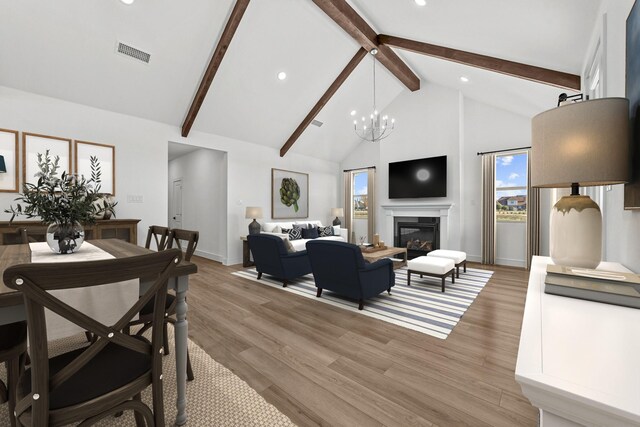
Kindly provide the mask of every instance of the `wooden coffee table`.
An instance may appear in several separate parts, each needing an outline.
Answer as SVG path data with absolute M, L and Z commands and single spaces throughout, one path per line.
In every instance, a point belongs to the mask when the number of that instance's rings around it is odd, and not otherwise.
M 399 261 L 393 261 L 393 266 L 394 270 L 402 267 L 407 265 L 407 248 L 399 248 L 391 247 L 389 248 L 372 252 L 366 252 L 363 250 L 362 254 L 364 258 L 368 261 L 372 263 L 380 259 L 387 258 L 396 258 L 400 255 L 402 259 Z

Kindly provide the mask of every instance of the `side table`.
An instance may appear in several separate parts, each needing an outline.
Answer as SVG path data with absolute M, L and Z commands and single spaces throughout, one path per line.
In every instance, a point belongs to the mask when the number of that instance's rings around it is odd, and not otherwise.
M 251 255 L 248 241 L 247 236 L 241 236 L 240 239 L 242 240 L 243 244 L 243 264 L 242 262 L 243 267 L 251 267 L 255 265 L 255 264 L 251 259 Z

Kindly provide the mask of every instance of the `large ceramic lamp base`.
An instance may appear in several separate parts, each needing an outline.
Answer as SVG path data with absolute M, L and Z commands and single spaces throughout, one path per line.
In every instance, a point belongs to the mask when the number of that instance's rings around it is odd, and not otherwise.
M 260 234 L 261 230 L 261 227 L 259 223 L 254 219 L 253 220 L 249 225 L 248 228 L 250 236 L 251 235 Z
M 602 256 L 602 215 L 599 207 L 589 196 L 574 195 L 562 197 L 553 207 L 550 218 L 550 255 L 555 264 L 575 267 L 594 268 L 600 264 Z

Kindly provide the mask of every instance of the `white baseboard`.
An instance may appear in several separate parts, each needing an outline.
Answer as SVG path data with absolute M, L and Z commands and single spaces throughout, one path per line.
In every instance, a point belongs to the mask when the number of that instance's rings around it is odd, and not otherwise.
M 225 265 L 226 258 L 217 254 L 199 250 L 194 251 L 194 255 L 201 257 L 219 262 Z
M 467 254 L 467 258 L 466 258 L 468 262 L 474 262 L 481 263 L 482 259 L 483 258 L 479 255 L 471 255 Z
M 516 267 L 526 268 L 526 264 L 524 260 L 513 259 L 501 258 L 496 258 L 495 263 L 497 265 Z

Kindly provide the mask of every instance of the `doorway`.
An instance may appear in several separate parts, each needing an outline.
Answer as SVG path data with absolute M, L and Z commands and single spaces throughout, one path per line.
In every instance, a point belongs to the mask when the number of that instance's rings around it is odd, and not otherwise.
M 186 144 L 169 142 L 168 149 L 167 206 L 167 223 L 170 228 L 179 228 L 199 231 L 199 240 L 196 255 L 224 263 L 228 260 L 227 244 L 227 153 L 219 150 L 215 150 Z
M 172 190 L 170 196 L 170 204 L 171 208 L 169 222 L 169 227 L 173 229 L 173 228 L 180 229 L 182 228 L 182 211 L 183 205 L 182 188 L 182 178 L 178 178 L 180 179 L 173 180 Z

